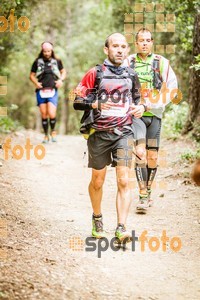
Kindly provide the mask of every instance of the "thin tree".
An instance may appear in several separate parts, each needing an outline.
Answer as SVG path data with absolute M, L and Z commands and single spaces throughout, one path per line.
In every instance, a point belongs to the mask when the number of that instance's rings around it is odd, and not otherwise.
M 191 69 L 190 80 L 189 97 L 188 101 L 189 105 L 189 111 L 187 120 L 185 126 L 183 130 L 183 134 L 185 134 L 191 131 L 193 136 L 194 136 L 197 141 L 200 141 L 200 71 L 199 67 L 198 69 L 193 68 Z M 195 18 L 194 26 L 193 45 L 193 58 L 194 56 L 193 64 L 195 64 L 195 57 L 199 55 L 200 53 L 200 29 L 199 31 L 200 25 L 200 13 L 198 13 Z

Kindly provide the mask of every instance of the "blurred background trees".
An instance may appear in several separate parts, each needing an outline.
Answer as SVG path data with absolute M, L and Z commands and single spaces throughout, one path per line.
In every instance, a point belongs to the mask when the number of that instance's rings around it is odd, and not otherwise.
M 56 55 L 61 58 L 68 74 L 68 78 L 60 92 L 58 112 L 59 128 L 59 133 L 78 133 L 80 113 L 72 109 L 73 89 L 78 83 L 83 75 L 90 67 L 103 62 L 104 55 L 102 50 L 106 36 L 115 31 L 124 32 L 124 14 L 134 12 L 134 3 L 146 3 L 151 1 L 111 0 L 84 0 L 80 1 L 66 0 L 46 0 L 42 1 L 38 0 L 27 1 L 23 0 L 2 0 L 0 6 L 0 15 L 8 18 L 11 9 L 15 9 L 15 15 L 17 19 L 22 16 L 27 16 L 31 22 L 29 30 L 25 32 L 18 30 L 16 21 L 14 32 L 9 32 L 9 26 L 6 32 L 0 32 L 0 76 L 8 76 L 8 91 L 6 96 L 0 96 L 0 106 L 8 106 L 9 118 L 0 118 L 0 130 L 10 130 L 17 123 L 27 128 L 40 129 L 40 121 L 37 112 L 36 102 L 33 84 L 29 80 L 30 67 L 40 51 L 40 44 L 46 40 L 53 42 Z M 170 60 L 171 64 L 177 75 L 179 83 L 179 88 L 183 94 L 183 101 L 178 105 L 170 105 L 165 113 L 164 128 L 168 136 L 175 137 L 179 134 L 190 134 L 200 141 L 199 126 L 199 107 L 200 99 L 199 70 L 200 60 L 198 56 L 200 47 L 199 28 L 199 8 L 198 1 L 186 0 L 171 1 L 167 0 L 150 2 L 165 4 L 166 10 L 176 15 L 176 30 L 175 34 L 156 35 L 156 44 L 162 43 L 163 39 L 168 39 L 166 43 L 172 43 L 176 45 L 176 53 L 166 55 Z M 131 53 L 133 48 L 131 44 Z

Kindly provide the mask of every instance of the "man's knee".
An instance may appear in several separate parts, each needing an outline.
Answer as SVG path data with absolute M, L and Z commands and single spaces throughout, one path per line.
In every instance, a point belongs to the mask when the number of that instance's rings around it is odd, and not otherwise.
M 116 168 L 117 182 L 118 190 L 123 190 L 128 188 L 129 186 L 129 168 L 127 167 L 118 167 Z
M 118 178 L 117 181 L 117 185 L 119 190 L 123 190 L 128 188 L 129 186 L 129 179 L 124 177 L 125 178 L 121 177 L 123 178 Z
M 152 168 L 156 168 L 157 166 L 158 154 L 158 150 L 156 149 L 150 149 L 152 150 L 148 150 L 147 155 L 147 159 L 148 167 Z
M 146 165 L 146 154 L 147 156 L 145 145 L 138 145 L 136 148 L 136 164 L 141 166 L 142 167 L 144 165 Z
M 92 178 L 91 183 L 92 187 L 96 190 L 97 190 L 101 189 L 104 183 L 104 177 L 103 179 L 100 175 L 99 177 Z

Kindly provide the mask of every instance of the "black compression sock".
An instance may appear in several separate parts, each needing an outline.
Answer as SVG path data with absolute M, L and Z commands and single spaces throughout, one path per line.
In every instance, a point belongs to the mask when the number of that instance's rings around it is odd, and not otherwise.
M 54 131 L 56 123 L 56 118 L 52 118 L 54 119 L 50 119 L 50 122 L 51 130 Z
M 147 167 L 140 167 L 136 165 L 136 169 L 135 167 L 136 172 L 136 176 L 140 190 L 145 190 L 147 187 L 147 182 L 148 176 Z
M 148 178 L 147 183 L 148 189 L 151 189 L 151 186 L 156 174 L 157 170 L 157 168 L 148 168 L 150 167 L 147 168 L 148 174 Z
M 45 135 L 48 135 L 48 119 L 42 119 L 42 125 Z

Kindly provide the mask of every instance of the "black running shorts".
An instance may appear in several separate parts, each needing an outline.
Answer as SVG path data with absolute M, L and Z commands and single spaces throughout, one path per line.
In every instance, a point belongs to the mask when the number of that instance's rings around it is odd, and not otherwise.
M 121 136 L 116 134 L 113 132 L 101 131 L 97 131 L 89 137 L 87 142 L 88 146 L 88 167 L 98 170 L 102 169 L 108 165 L 112 164 L 113 167 L 120 166 L 124 166 L 131 167 L 132 159 L 132 153 L 134 141 L 133 132 L 127 129 L 123 129 L 123 133 Z

